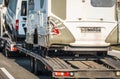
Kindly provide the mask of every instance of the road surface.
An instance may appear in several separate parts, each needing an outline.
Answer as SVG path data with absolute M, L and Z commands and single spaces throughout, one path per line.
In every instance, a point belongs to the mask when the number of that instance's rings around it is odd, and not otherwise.
M 5 55 L 4 57 L 2 53 L 0 53 L 0 79 L 39 79 L 39 78 L 24 68 L 18 64 L 14 61 L 12 59 L 12 61 L 8 58 L 5 57 Z

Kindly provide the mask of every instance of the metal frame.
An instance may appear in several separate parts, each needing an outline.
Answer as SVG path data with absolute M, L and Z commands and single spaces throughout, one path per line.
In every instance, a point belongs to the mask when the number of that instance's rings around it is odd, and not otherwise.
M 31 57 L 35 58 L 33 59 L 35 60 L 41 61 L 49 70 L 50 71 L 52 72 L 52 76 L 56 78 L 104 78 L 102 77 L 107 78 L 120 78 L 120 77 L 119 73 L 120 73 L 120 59 L 117 59 L 111 56 L 108 56 L 104 58 L 98 59 L 98 61 L 102 64 L 97 63 L 97 59 L 95 63 L 95 60 L 90 60 L 90 61 L 88 60 L 84 61 L 86 60 L 81 61 L 83 60 L 73 60 L 72 63 L 68 62 L 72 60 L 67 60 L 61 59 L 58 57 L 53 58 L 51 57 L 43 57 L 35 53 L 33 52 L 35 51 L 31 51 L 21 47 L 22 46 L 17 46 L 18 50 L 30 56 Z M 54 72 L 59 72 L 57 71 L 62 72 L 73 72 L 74 74 L 75 75 L 71 77 L 61 76 L 56 76 L 55 77 Z M 36 64 L 34 64 L 35 66 L 34 71 L 36 71 L 35 68 L 36 70 Z M 77 67 L 76 66 L 76 65 L 79 67 L 75 68 L 73 66 Z M 119 75 L 119 76 L 118 77 L 117 74 Z M 38 61 L 34 61 L 36 62 Z

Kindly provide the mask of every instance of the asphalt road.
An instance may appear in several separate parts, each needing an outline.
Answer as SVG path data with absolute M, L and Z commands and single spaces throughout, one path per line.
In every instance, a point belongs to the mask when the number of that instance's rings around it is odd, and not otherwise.
M 6 57 L 1 53 L 0 54 L 0 79 L 39 79 L 39 78 L 27 70 L 23 67 L 19 65 L 19 64 L 14 61 L 15 60 L 17 59 L 15 59 L 11 61 L 12 60 Z
M 31 72 L 30 63 L 30 61 L 28 57 L 10 57 L 10 61 L 11 60 L 15 62 L 20 65 L 20 66 L 24 68 L 30 72 Z M 40 79 L 53 79 L 53 78 L 45 74 L 46 73 L 40 74 L 38 73 L 36 76 Z

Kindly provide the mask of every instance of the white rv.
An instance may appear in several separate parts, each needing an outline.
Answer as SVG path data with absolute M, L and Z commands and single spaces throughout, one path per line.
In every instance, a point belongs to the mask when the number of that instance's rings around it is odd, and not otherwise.
M 83 51 L 96 52 L 102 52 L 106 51 L 106 53 L 109 49 L 110 44 L 114 44 L 118 43 L 118 30 L 117 26 L 118 22 L 116 12 L 117 14 L 116 1 L 117 0 L 28 0 L 28 14 L 27 19 L 28 17 L 27 26 L 27 31 L 26 42 L 29 44 L 33 44 L 31 45 L 37 44 L 41 47 L 46 48 L 49 50 L 54 50 L 73 51 L 79 53 Z

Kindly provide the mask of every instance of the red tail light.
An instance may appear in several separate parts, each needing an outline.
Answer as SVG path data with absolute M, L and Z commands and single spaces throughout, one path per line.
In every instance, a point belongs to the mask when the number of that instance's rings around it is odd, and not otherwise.
M 19 20 L 16 20 L 15 25 L 15 30 L 18 30 L 19 28 Z
M 68 77 L 71 76 L 69 77 L 74 76 L 74 73 L 72 72 L 54 72 L 54 75 L 57 76 L 64 76 Z
M 17 49 L 18 48 L 14 47 L 13 46 L 12 51 L 17 51 Z
M 69 72 L 65 72 L 64 75 L 65 76 L 70 76 L 70 73 Z
M 57 76 L 64 76 L 64 73 L 62 72 L 55 72 L 54 75 Z
M 50 30 L 51 34 L 56 35 L 60 34 L 60 30 L 57 28 L 59 28 L 58 24 L 61 23 L 59 20 L 53 17 L 49 17 L 48 20 L 49 24 L 50 22 L 51 32 Z
M 57 27 L 53 27 L 52 30 L 52 34 L 56 35 L 59 34 L 59 29 Z

